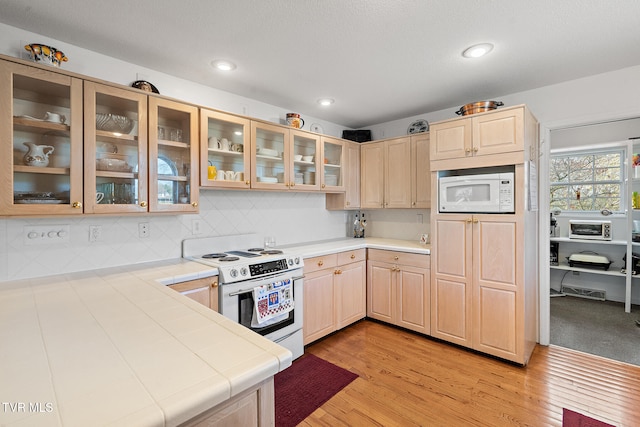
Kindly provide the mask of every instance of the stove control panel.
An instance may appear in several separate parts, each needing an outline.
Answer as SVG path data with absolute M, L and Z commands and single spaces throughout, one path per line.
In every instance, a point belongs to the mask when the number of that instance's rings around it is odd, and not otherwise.
M 288 266 L 286 259 L 279 259 L 271 261 L 264 262 L 251 265 L 249 267 L 251 277 L 256 277 L 271 273 L 287 270 Z

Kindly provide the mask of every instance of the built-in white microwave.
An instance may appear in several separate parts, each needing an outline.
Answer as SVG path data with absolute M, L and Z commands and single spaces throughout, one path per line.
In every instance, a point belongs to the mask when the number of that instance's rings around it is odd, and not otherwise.
M 487 173 L 468 175 L 442 176 L 438 178 L 439 195 L 439 212 L 444 213 L 515 213 L 514 176 L 514 172 L 504 172 L 502 173 Z

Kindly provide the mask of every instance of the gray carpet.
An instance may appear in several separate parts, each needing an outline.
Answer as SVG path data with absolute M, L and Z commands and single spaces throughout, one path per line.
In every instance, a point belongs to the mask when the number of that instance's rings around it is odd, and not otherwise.
M 633 305 L 631 314 L 624 311 L 624 304 L 610 301 L 600 301 L 568 296 L 559 297 L 551 297 L 550 304 L 551 321 L 550 342 L 552 344 L 640 366 L 640 329 L 634 321 L 640 320 L 640 306 Z

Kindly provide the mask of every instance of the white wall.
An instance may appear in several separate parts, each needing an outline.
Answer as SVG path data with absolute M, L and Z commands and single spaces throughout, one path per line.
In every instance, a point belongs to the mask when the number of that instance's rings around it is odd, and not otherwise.
M 491 99 L 504 102 L 505 106 L 526 104 L 539 121 L 543 128 L 552 124 L 557 127 L 564 123 L 571 125 L 581 123 L 599 122 L 605 118 L 617 118 L 640 117 L 640 65 L 611 72 L 544 87 L 528 91 L 505 95 L 497 94 Z M 447 109 L 369 126 L 372 131 L 373 139 L 378 139 L 406 135 L 409 124 L 416 119 L 426 119 L 430 123 L 459 117 L 454 113 L 461 106 L 457 105 Z M 480 100 L 469 100 L 472 102 Z

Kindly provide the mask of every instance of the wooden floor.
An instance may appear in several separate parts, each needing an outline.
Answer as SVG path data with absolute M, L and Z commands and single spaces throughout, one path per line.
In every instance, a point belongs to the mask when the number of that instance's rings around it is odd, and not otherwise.
M 364 320 L 307 347 L 306 351 L 358 374 L 358 378 L 309 416 L 301 425 L 310 426 L 561 426 L 563 407 L 617 426 L 640 426 L 640 367 L 553 346 L 538 346 L 526 368 L 515 365 L 380 323 Z

